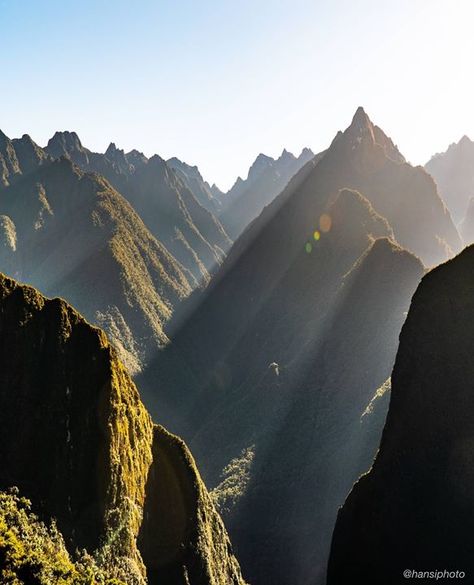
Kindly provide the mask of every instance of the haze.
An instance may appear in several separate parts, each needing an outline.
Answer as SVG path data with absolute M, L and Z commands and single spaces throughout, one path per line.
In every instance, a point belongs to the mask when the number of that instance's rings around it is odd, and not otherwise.
M 469 0 L 447 2 L 432 0 L 381 2 L 374 0 L 321 2 L 308 0 L 174 1 L 71 1 L 47 0 L 42 2 L 5 0 L 0 3 L 0 36 L 3 52 L 0 102 L 2 114 L 1 129 L 11 137 L 27 132 L 43 146 L 56 129 L 77 130 L 85 146 L 103 152 L 111 139 L 124 149 L 137 148 L 150 155 L 156 152 L 166 158 L 173 156 L 199 166 L 205 178 L 227 190 L 239 174 L 245 176 L 250 163 L 260 151 L 277 156 L 284 147 L 297 153 L 306 145 L 316 152 L 326 147 L 343 121 L 348 122 L 359 103 L 394 139 L 411 162 L 423 164 L 434 153 L 466 134 L 474 135 L 472 70 L 473 38 L 473 7 Z

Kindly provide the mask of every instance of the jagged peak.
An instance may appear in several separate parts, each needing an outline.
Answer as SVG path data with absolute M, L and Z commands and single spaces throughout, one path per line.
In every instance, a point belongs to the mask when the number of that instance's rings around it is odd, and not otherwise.
M 112 156 L 114 157 L 118 155 L 124 158 L 125 157 L 125 153 L 123 149 L 119 149 L 114 142 L 111 142 L 108 147 L 105 153 L 106 158 L 107 157 Z
M 16 139 L 16 140 L 30 143 L 31 144 L 35 144 L 30 135 L 26 133 L 24 133 L 21 137 L 20 139 Z
M 271 157 L 262 153 L 260 153 L 255 160 L 251 166 L 248 173 L 248 178 L 252 178 L 257 176 L 261 173 L 263 169 L 269 166 L 276 161 Z
M 304 147 L 301 151 L 301 152 L 298 158 L 300 158 L 308 156 L 312 157 L 315 156 L 315 155 L 311 148 L 307 147 Z
M 279 158 L 278 157 L 278 162 L 284 161 L 287 160 L 296 160 L 296 158 L 294 154 L 290 152 L 285 148 L 284 148 Z
M 356 127 L 360 129 L 372 126 L 372 122 L 362 106 L 359 106 L 356 111 L 354 115 L 351 123 L 351 127 Z
M 191 171 L 195 174 L 199 176 L 199 178 L 203 180 L 197 165 L 191 165 L 183 161 L 176 157 L 172 157 L 166 161 L 168 165 L 174 168 L 183 169 L 186 171 Z
M 78 135 L 75 131 L 56 131 L 53 136 L 49 140 L 46 148 L 57 147 L 62 147 L 65 151 L 79 150 L 83 150 L 83 146 L 81 141 Z
M 146 158 L 146 157 L 143 152 L 137 150 L 137 149 L 133 149 L 127 153 L 127 157 L 129 155 L 136 156 L 140 156 Z
M 463 135 L 458 144 L 461 146 L 468 145 L 472 145 L 473 143 L 473 142 L 466 134 L 464 135 Z
M 155 154 L 149 158 L 146 167 L 151 171 L 154 169 L 158 169 L 162 172 L 169 172 L 176 176 L 175 171 L 169 166 L 167 164 L 165 160 L 157 154 Z
M 6 141 L 10 141 L 10 139 L 0 128 L 0 141 L 4 142 Z

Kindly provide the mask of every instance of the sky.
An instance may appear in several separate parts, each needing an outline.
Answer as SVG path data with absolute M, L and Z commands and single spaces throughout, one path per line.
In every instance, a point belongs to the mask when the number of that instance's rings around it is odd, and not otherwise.
M 408 160 L 420 165 L 466 133 L 474 139 L 474 89 L 472 60 L 474 55 L 474 1 L 468 0 L 133 0 L 0 0 L 0 128 L 11 138 L 27 133 L 43 147 L 55 130 L 75 130 L 86 147 L 102 153 L 112 141 L 125 150 L 136 148 L 149 156 L 156 153 L 165 158 L 175 156 L 191 164 L 197 164 L 205 178 L 227 191 L 238 175 L 245 177 L 250 165 L 260 152 L 277 157 L 284 148 L 297 153 L 307 145 L 317 152 L 326 148 L 338 130 L 348 126 L 358 105 L 393 139 Z

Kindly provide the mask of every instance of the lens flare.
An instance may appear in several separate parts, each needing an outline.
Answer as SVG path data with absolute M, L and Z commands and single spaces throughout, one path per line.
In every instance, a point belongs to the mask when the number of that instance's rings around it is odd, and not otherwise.
M 307 242 L 305 246 L 305 249 L 308 254 L 310 254 L 312 251 L 312 244 L 309 242 Z
M 319 240 L 321 236 L 320 232 L 317 230 L 316 230 L 313 235 L 313 237 L 315 241 L 319 241 Z
M 319 223 L 321 232 L 326 233 L 330 231 L 332 225 L 332 221 L 330 216 L 327 214 L 322 214 L 320 218 Z

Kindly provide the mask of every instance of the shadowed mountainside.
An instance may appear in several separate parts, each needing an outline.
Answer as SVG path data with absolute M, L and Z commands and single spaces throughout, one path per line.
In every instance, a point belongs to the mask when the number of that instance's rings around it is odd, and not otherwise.
M 391 401 L 379 452 L 370 472 L 363 476 L 353 488 L 339 514 L 333 539 L 328 585 L 341 585 L 351 582 L 398 584 L 406 582 L 402 572 L 406 569 L 432 571 L 437 570 L 464 571 L 469 583 L 474 573 L 473 520 L 473 499 L 474 477 L 472 459 L 472 448 L 474 437 L 474 404 L 471 390 L 473 373 L 472 356 L 474 349 L 474 247 L 470 246 L 454 259 L 436 268 L 424 277 L 413 298 L 410 310 L 400 337 L 400 344 L 393 372 Z
M 182 441 L 153 423 L 140 400 L 138 391 L 101 330 L 92 327 L 61 299 L 47 300 L 35 290 L 0 275 L 0 490 L 16 485 L 21 494 L 32 500 L 34 510 L 45 520 L 54 517 L 70 551 L 85 548 L 93 555 L 97 565 L 128 584 L 173 585 L 244 585 L 224 527 L 201 480 L 191 455 Z M 47 543 L 51 536 L 24 516 L 21 520 L 38 540 L 36 546 Z M 17 513 L 11 513 L 0 527 L 0 532 L 15 530 L 8 522 L 19 522 Z M 0 554 L 16 545 L 16 541 L 0 540 Z M 72 572 L 65 575 L 63 583 L 77 583 Z M 57 551 L 63 564 L 69 561 L 58 545 Z M 28 576 L 24 567 L 17 573 L 20 580 Z M 32 576 L 31 583 L 52 583 Z M 36 568 L 27 565 L 26 569 L 39 572 L 39 562 Z M 15 569 L 15 558 L 7 557 Z M 18 504 L 10 501 L 13 512 Z M 36 544 L 25 541 L 25 548 Z
M 337 511 L 354 480 L 368 467 L 377 447 L 387 401 L 360 420 L 375 393 L 389 377 L 397 347 L 398 335 L 411 297 L 423 272 L 423 264 L 403 247 L 418 252 L 427 263 L 438 262 L 460 246 L 459 236 L 429 174 L 406 163 L 392 142 L 359 107 L 348 130 L 338 134 L 324 155 L 307 163 L 237 241 L 206 292 L 195 292 L 189 299 L 189 318 L 185 323 L 171 323 L 172 342 L 143 375 L 147 401 L 152 408 L 154 397 L 147 380 L 160 380 L 159 410 L 167 424 L 187 439 L 216 498 L 225 511 L 228 526 L 249 580 L 253 583 L 324 582 L 331 535 Z M 360 192 L 343 188 L 356 186 Z
M 230 236 L 235 239 L 243 232 L 247 225 L 259 215 L 266 205 L 270 204 L 273 200 L 285 187 L 290 179 L 308 162 L 316 156 L 309 148 L 305 148 L 297 158 L 285 149 L 277 160 L 260 153 L 250 168 L 246 179 L 244 180 L 239 177 L 234 185 L 221 199 L 223 209 L 220 218 Z
M 49 162 L 28 173 L 19 175 L 11 185 L 0 190 L 0 269 L 39 288 L 51 296 L 62 296 L 75 305 L 91 321 L 104 327 L 126 363 L 134 371 L 138 371 L 151 349 L 167 341 L 162 325 L 170 318 L 173 309 L 190 291 L 195 282 L 191 274 L 180 266 L 161 243 L 152 236 L 128 202 L 99 175 L 86 174 L 65 158 Z
M 194 294 L 189 303 L 199 305 L 142 379 L 159 380 L 161 412 L 172 429 L 178 429 L 189 441 L 217 501 L 223 511 L 247 577 L 254 584 L 323 583 L 331 534 L 337 511 L 354 480 L 372 461 L 386 410 L 378 409 L 373 425 L 360 420 L 377 389 L 385 383 L 392 368 L 398 336 L 411 296 L 424 270 L 420 261 L 393 241 L 392 228 L 361 193 L 346 189 L 332 195 L 341 166 L 338 146 L 319 161 L 310 161 L 292 180 L 282 194 L 238 240 L 206 294 Z M 154 403 L 152 391 L 145 394 L 150 407 Z
M 425 166 L 426 170 L 432 175 L 438 186 L 439 190 L 451 213 L 456 224 L 459 224 L 465 216 L 470 198 L 474 196 L 474 143 L 466 135 L 459 142 L 451 144 L 445 152 L 434 155 Z
M 209 281 L 209 273 L 221 262 L 231 243 L 221 224 L 212 212 L 207 209 L 177 173 L 159 156 L 155 155 L 149 159 L 137 151 L 126 153 L 112 143 L 104 154 L 91 152 L 83 146 L 77 134 L 73 132 L 56 132 L 45 149 L 54 159 L 65 155 L 84 170 L 100 173 L 126 198 L 141 217 L 153 235 L 159 239 L 182 265 L 191 271 L 198 283 Z

